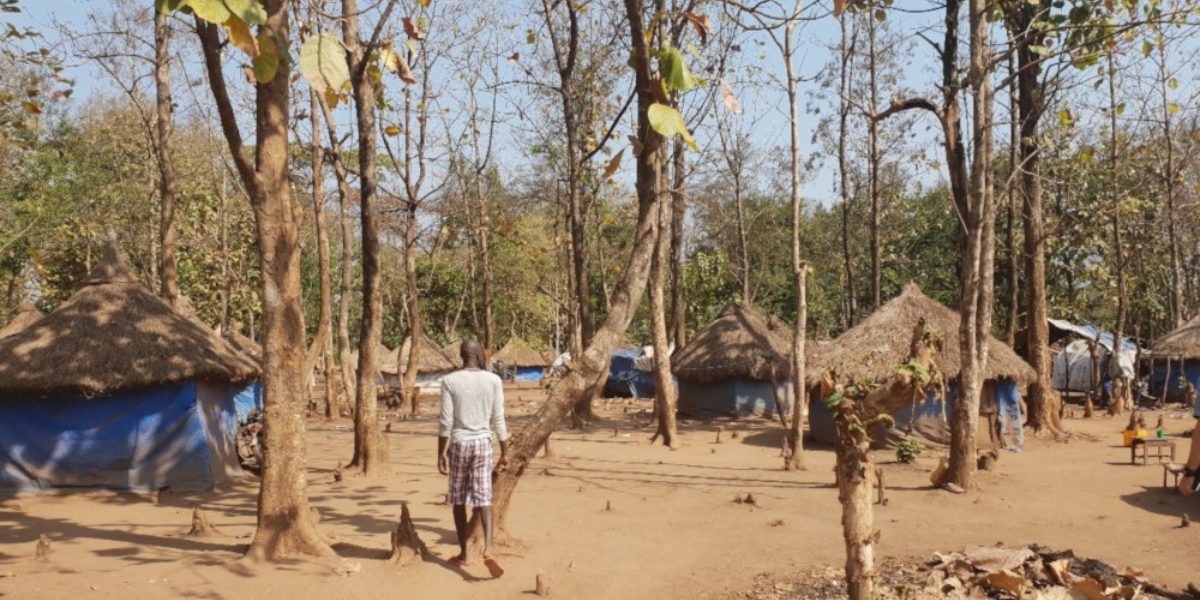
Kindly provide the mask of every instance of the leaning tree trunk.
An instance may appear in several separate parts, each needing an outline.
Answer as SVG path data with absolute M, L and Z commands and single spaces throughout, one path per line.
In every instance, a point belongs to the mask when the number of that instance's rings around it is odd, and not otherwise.
M 359 142 L 360 228 L 362 251 L 363 305 L 356 390 L 354 451 L 350 466 L 364 475 L 373 475 L 386 469 L 388 451 L 386 439 L 380 430 L 377 415 L 377 390 L 375 382 L 378 366 L 377 350 L 381 342 L 382 326 L 382 299 L 378 222 L 378 201 L 377 141 L 375 133 L 375 93 L 373 79 L 367 71 L 367 61 L 359 37 L 357 0 L 343 0 L 343 35 L 348 62 L 351 66 L 351 77 Z
M 233 106 L 225 87 L 218 28 L 197 18 L 196 25 L 204 56 L 206 70 L 216 102 L 223 132 L 254 211 L 262 277 L 263 331 L 264 445 L 257 528 L 247 554 L 252 557 L 274 559 L 297 554 L 333 556 L 332 550 L 318 533 L 309 508 L 306 477 L 305 423 L 302 414 L 304 399 L 305 334 L 301 280 L 301 257 L 299 229 L 289 183 L 290 168 L 288 147 L 290 64 L 281 60 L 275 78 L 256 87 L 256 108 L 255 157 L 252 161 L 243 144 Z M 288 4 L 287 0 L 262 0 L 268 14 L 261 31 L 280 40 L 289 39 Z
M 567 375 L 551 388 L 549 398 L 510 440 L 509 454 L 510 466 L 505 472 L 494 474 L 494 501 L 495 527 L 498 534 L 506 534 L 506 517 L 513 493 L 526 467 L 554 430 L 572 409 L 581 396 L 592 393 L 601 385 L 608 370 L 611 354 L 621 341 L 639 305 L 648 281 L 651 262 L 657 246 L 656 220 L 659 203 L 665 201 L 658 192 L 660 166 L 658 150 L 664 139 L 651 128 L 646 112 L 653 100 L 650 55 L 645 39 L 640 0 L 624 0 L 631 30 L 638 99 L 638 137 L 643 148 L 637 159 L 637 190 L 639 206 L 634 246 L 607 318 L 579 357 L 573 357 L 572 366 Z M 478 517 L 472 519 L 472 529 L 479 534 Z
M 178 190 L 171 137 L 173 104 L 170 88 L 170 52 L 169 48 L 170 34 L 169 15 L 162 11 L 155 10 L 155 69 L 157 154 L 159 171 L 160 213 L 160 224 L 159 239 L 161 247 L 160 296 L 174 307 L 178 304 L 179 293 L 177 278 L 175 208 Z

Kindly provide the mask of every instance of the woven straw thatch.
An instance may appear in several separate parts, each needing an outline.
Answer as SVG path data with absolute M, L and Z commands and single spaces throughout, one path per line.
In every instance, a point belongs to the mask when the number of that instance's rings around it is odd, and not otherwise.
M 200 322 L 180 314 L 138 282 L 114 245 L 110 244 L 101 263 L 88 275 L 82 288 L 55 310 L 19 333 L 0 340 L 0 393 L 35 394 L 74 393 L 99 394 L 190 380 L 238 382 L 259 376 L 258 365 Z
M 713 382 L 734 378 L 746 378 L 762 380 L 785 380 L 790 377 L 791 333 L 786 323 L 776 318 L 767 319 L 750 307 L 731 305 L 723 310 L 719 317 L 698 333 L 672 357 L 672 371 L 679 379 L 701 383 Z
M 263 357 L 262 349 L 260 345 L 242 334 L 235 329 L 227 329 L 222 332 L 222 338 L 237 350 L 250 358 L 257 364 L 261 364 Z
M 418 354 L 417 372 L 420 374 L 425 373 L 441 373 L 455 370 L 459 367 L 461 360 L 455 361 L 448 356 L 427 336 L 422 333 L 420 350 Z M 411 344 L 411 335 L 404 342 L 396 354 L 398 359 L 397 371 L 402 374 L 407 367 Z
M 20 304 L 18 313 L 2 328 L 0 328 L 0 338 L 4 338 L 18 333 L 26 329 L 45 315 L 31 302 L 25 301 Z
M 531 347 L 521 338 L 512 337 L 502 349 L 493 356 L 493 361 L 512 367 L 544 367 L 549 364 L 542 355 Z
M 1162 358 L 1187 359 L 1200 358 L 1200 314 L 1183 325 L 1172 331 L 1154 342 L 1150 349 L 1152 355 Z
M 826 370 L 832 369 L 854 381 L 885 381 L 893 375 L 897 366 L 908 356 L 913 330 L 921 317 L 941 335 L 942 346 L 937 362 L 939 369 L 949 379 L 957 378 L 962 366 L 959 345 L 960 314 L 924 295 L 915 283 L 908 283 L 900 295 L 885 304 L 864 320 L 815 353 L 808 366 L 807 377 L 809 384 L 815 384 Z M 1036 378 L 1034 370 L 1005 344 L 989 336 L 989 356 L 985 379 L 1011 379 L 1020 384 L 1027 384 Z
M 441 347 L 441 352 L 457 364 L 462 361 L 460 360 L 462 339 L 457 338 L 453 339 L 445 345 Z

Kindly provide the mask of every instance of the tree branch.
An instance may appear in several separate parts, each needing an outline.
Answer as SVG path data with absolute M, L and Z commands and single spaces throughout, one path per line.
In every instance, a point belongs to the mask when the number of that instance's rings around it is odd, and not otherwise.
M 927 110 L 934 114 L 939 120 L 942 118 L 942 110 L 929 99 L 921 97 L 915 97 L 906 99 L 902 99 L 898 97 L 893 97 L 891 105 L 882 112 L 872 115 L 867 115 L 875 121 L 881 121 L 900 112 L 915 109 L 920 109 Z
M 258 196 L 258 184 L 256 171 L 250 159 L 247 155 L 223 75 L 220 44 L 216 26 L 210 24 L 196 17 L 196 26 L 202 49 L 206 70 L 217 108 L 222 130 L 235 165 L 244 184 L 249 198 L 253 203 Z

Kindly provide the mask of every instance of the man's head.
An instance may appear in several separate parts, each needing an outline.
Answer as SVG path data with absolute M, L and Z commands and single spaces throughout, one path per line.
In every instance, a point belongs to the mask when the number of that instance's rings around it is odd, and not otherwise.
M 482 346 L 476 341 L 470 340 L 462 343 L 460 349 L 460 354 L 464 368 L 483 368 L 484 359 Z

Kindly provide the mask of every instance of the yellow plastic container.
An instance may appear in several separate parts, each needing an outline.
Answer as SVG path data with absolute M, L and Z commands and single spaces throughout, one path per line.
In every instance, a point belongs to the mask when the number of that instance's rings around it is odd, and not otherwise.
M 1135 438 L 1146 438 L 1148 435 L 1148 431 L 1144 429 L 1139 429 L 1135 431 L 1129 430 L 1123 431 L 1123 444 L 1126 448 L 1131 446 Z

